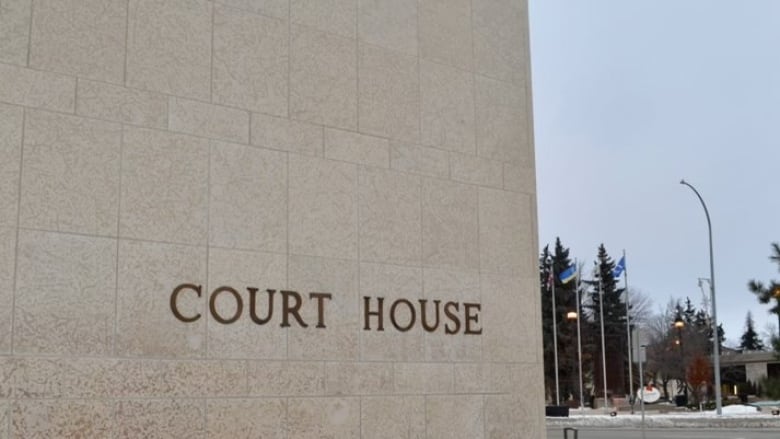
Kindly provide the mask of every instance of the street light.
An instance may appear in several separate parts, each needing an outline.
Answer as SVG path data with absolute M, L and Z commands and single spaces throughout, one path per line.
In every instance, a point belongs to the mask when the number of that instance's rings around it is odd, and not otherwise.
M 555 292 L 555 278 L 553 258 L 548 256 L 546 261 L 549 269 L 548 279 L 551 290 L 552 307 L 553 327 L 553 336 L 554 358 L 555 391 L 556 397 L 556 406 L 560 406 L 560 393 L 559 382 L 558 359 L 557 334 L 557 312 Z
M 580 300 L 579 299 L 579 284 L 575 285 L 576 291 L 577 311 L 569 311 L 567 314 L 567 319 L 571 321 L 576 321 L 577 327 L 578 358 L 579 382 L 579 391 L 580 409 L 583 409 L 583 388 L 582 365 L 582 357 L 581 334 L 579 315 Z
M 682 374 L 683 389 L 683 393 L 685 398 L 685 404 L 688 405 L 688 389 L 684 356 L 683 346 L 682 333 L 685 323 L 681 317 L 678 313 L 676 318 L 672 326 L 677 329 L 678 334 L 677 343 L 680 349 L 680 354 Z
M 717 415 L 722 415 L 720 358 L 719 335 L 717 319 L 716 297 L 715 290 L 714 263 L 712 237 L 712 229 L 710 217 L 705 202 L 697 190 L 682 178 L 680 184 L 687 186 L 694 192 L 700 201 L 704 210 L 707 221 L 709 236 L 710 277 L 712 313 L 713 349 L 713 355 L 715 386 L 716 411 Z

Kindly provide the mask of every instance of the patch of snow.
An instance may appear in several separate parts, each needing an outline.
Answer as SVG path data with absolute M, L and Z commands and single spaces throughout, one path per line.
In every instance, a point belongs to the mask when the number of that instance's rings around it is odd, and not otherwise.
M 739 405 L 735 404 L 722 407 L 722 414 L 731 416 L 738 415 L 746 415 L 755 414 L 759 412 L 758 408 L 754 406 L 743 405 Z M 707 411 L 708 414 L 712 414 L 716 413 L 716 411 Z

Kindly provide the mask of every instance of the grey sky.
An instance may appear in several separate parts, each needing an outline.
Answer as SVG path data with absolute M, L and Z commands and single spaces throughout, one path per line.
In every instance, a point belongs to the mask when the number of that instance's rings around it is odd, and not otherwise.
M 683 177 L 698 189 L 710 210 L 713 226 L 718 314 L 730 343 L 738 342 L 747 311 L 752 310 L 758 332 L 777 322 L 746 288 L 747 280 L 779 278 L 776 265 L 769 263 L 770 243 L 780 241 L 780 171 L 780 0 L 725 1 L 709 0 L 530 0 L 530 16 L 540 245 L 551 243 L 559 235 L 574 257 L 591 262 L 601 241 L 615 260 L 626 249 L 630 285 L 653 297 L 656 309 L 673 296 L 701 301 L 697 278 L 710 276 L 706 220 L 696 195 L 678 182 Z

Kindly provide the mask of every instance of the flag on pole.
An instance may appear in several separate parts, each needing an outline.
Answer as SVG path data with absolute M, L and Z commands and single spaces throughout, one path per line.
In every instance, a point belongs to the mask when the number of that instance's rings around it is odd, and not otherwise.
M 615 267 L 613 271 L 613 276 L 616 280 L 617 279 L 621 276 L 626 269 L 626 265 L 625 256 L 623 256 L 619 261 Z
M 576 264 L 573 264 L 561 273 L 560 272 L 559 278 L 561 282 L 565 284 L 567 283 L 576 277 L 577 271 Z

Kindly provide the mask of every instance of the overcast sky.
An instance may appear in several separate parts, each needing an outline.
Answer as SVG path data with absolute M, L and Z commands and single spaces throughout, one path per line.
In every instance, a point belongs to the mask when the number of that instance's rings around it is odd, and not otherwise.
M 655 310 L 671 298 L 689 296 L 698 304 L 702 300 L 697 278 L 710 276 L 706 216 L 694 192 L 678 183 L 683 177 L 698 189 L 710 210 L 713 228 L 717 313 L 729 343 L 739 343 L 747 311 L 752 311 L 759 334 L 776 321 L 745 287 L 749 279 L 780 279 L 777 267 L 768 261 L 771 242 L 780 242 L 780 0 L 586 0 L 530 0 L 530 14 L 540 246 L 560 236 L 573 257 L 593 263 L 598 245 L 603 242 L 615 260 L 626 250 L 630 286 L 652 297 Z

